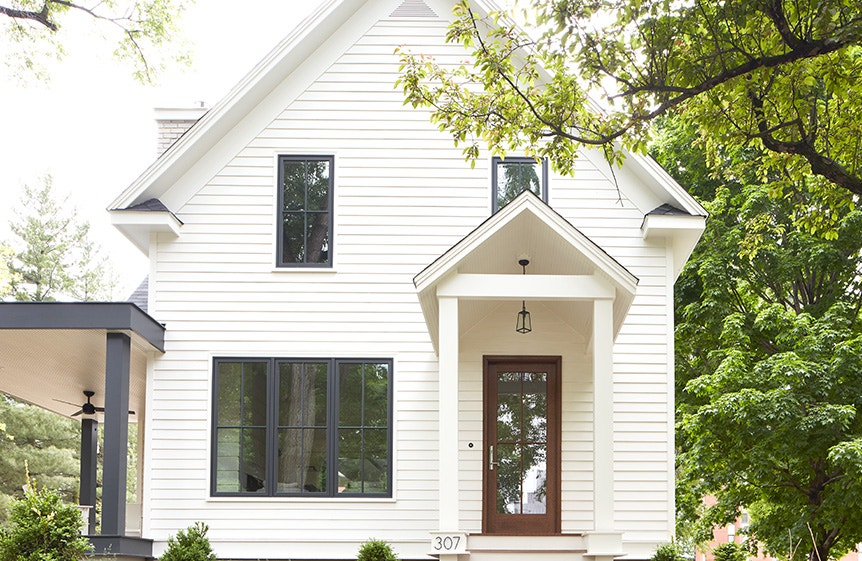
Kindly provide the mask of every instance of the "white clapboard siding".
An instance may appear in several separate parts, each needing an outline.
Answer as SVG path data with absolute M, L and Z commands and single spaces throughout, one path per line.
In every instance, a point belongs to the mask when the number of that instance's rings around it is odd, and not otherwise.
M 292 558 L 318 557 L 317 543 L 363 541 L 372 535 L 420 552 L 428 531 L 437 529 L 437 362 L 412 281 L 416 274 L 486 219 L 490 211 L 490 157 L 481 158 L 472 169 L 448 136 L 429 123 L 427 113 L 403 106 L 401 93 L 393 88 L 399 65 L 393 48 L 408 41 L 416 52 L 434 52 L 457 61 L 463 53 L 442 43 L 446 25 L 441 19 L 382 20 L 272 121 L 175 213 L 184 223 L 179 239 L 161 238 L 153 253 L 151 289 L 155 291 L 152 314 L 167 325 L 167 355 L 155 359 L 149 412 L 147 528 L 158 543 L 197 520 L 205 520 L 218 550 L 241 553 L 246 545 L 289 543 Z M 212 358 L 221 356 L 392 357 L 394 367 L 394 498 L 385 500 L 342 499 L 210 498 L 209 482 Z M 618 191 L 606 170 L 589 158 L 580 159 L 573 178 L 552 177 L 549 204 L 640 279 L 637 295 L 615 345 L 614 378 L 616 524 L 631 539 L 660 540 L 672 530 L 671 428 L 670 304 L 666 250 L 643 241 L 640 228 L 644 215 Z M 593 529 L 592 363 L 581 336 L 553 314 L 553 307 L 537 301 L 531 308 L 551 321 L 536 322 L 528 343 L 513 331 L 514 312 L 501 306 L 462 337 L 460 370 L 460 511 L 462 531 L 481 532 L 482 354 L 509 354 L 516 344 L 526 354 L 563 355 L 562 481 L 563 532 L 579 533 Z M 312 271 L 274 270 L 276 158 L 278 154 L 335 154 L 334 269 Z

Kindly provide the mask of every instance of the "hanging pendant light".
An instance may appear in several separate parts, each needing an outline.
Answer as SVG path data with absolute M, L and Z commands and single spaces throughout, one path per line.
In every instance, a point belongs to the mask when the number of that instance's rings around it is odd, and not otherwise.
M 525 300 L 522 300 L 522 310 L 517 313 L 516 330 L 519 333 L 525 334 L 532 331 L 530 312 L 526 310 L 525 304 Z M 517 262 L 522 266 L 522 274 L 526 275 L 526 267 L 530 261 L 526 259 L 522 259 Z

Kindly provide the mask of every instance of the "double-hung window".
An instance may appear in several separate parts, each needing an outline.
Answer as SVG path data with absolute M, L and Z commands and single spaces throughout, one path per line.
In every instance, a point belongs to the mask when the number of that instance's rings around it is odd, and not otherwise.
M 219 358 L 214 361 L 214 393 L 212 495 L 313 496 L 355 496 L 390 497 L 392 488 L 391 399 L 391 361 L 356 359 L 259 359 Z
M 546 159 L 539 162 L 532 158 L 524 157 L 508 157 L 504 159 L 495 156 L 492 160 L 492 213 L 495 213 L 509 203 L 522 192 L 526 190 L 531 191 L 547 203 L 548 199 L 548 165 Z
M 334 158 L 330 156 L 284 156 L 279 156 L 278 185 L 277 240 L 277 267 L 332 267 L 333 211 L 333 178 Z

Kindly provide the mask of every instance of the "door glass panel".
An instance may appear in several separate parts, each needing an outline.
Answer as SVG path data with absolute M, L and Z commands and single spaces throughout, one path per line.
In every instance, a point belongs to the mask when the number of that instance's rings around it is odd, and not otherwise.
M 499 444 L 497 448 L 497 512 L 501 514 L 520 514 L 521 505 L 520 494 L 521 494 L 520 461 L 520 446 L 515 444 Z
M 542 372 L 499 372 L 497 376 L 496 433 L 497 488 L 496 511 L 500 514 L 546 514 L 546 492 L 545 487 L 547 451 L 547 374 Z

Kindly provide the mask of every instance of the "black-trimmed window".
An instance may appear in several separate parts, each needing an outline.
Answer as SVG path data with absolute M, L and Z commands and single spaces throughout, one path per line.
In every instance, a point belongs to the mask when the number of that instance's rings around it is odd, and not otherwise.
M 492 160 L 492 213 L 495 213 L 502 208 L 525 190 L 531 191 L 547 203 L 548 199 L 548 167 L 547 158 L 538 163 L 534 158 L 524 157 L 508 157 L 504 159 L 495 156 Z
M 357 359 L 219 358 L 214 360 L 212 494 L 239 496 L 349 496 L 390 497 L 392 486 L 392 453 L 391 360 Z
M 278 181 L 277 244 L 277 267 L 332 267 L 333 212 L 333 180 L 334 156 L 293 156 L 281 155 L 279 159 Z

